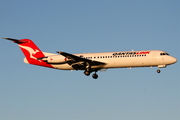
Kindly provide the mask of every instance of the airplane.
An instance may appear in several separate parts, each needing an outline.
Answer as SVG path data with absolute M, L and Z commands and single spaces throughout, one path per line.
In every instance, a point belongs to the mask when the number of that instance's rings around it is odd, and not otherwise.
M 63 70 L 83 70 L 85 75 L 88 76 L 93 72 L 95 73 L 91 76 L 95 79 L 99 78 L 98 77 L 97 72 L 103 70 L 105 70 L 109 68 L 123 68 L 144 67 L 158 67 L 157 73 L 161 73 L 160 68 L 164 68 L 168 65 L 169 65 L 173 64 L 177 62 L 177 58 L 170 56 L 167 52 L 159 50 L 151 50 L 133 51 L 135 50 L 129 51 L 111 52 L 95 53 L 91 53 L 71 54 L 66 52 L 58 51 L 57 52 L 58 54 L 49 53 L 41 51 L 32 40 L 28 39 L 20 39 L 4 38 L 4 39 L 12 41 L 15 43 L 17 43 L 20 48 L 24 54 L 25 55 L 24 62 L 28 64 L 36 65 L 46 67 Z

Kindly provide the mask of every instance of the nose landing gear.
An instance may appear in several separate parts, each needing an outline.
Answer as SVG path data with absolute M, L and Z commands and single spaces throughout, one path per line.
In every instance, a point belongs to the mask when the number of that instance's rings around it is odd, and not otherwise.
M 161 72 L 160 68 L 164 68 L 168 65 L 163 64 L 165 65 L 160 65 L 156 66 L 158 67 L 157 73 L 160 73 Z
M 157 73 L 160 73 L 161 72 L 159 68 L 157 71 Z

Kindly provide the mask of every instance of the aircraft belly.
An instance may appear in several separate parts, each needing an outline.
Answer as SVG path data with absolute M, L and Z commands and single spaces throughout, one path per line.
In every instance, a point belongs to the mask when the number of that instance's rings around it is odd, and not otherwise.
M 73 70 L 73 68 L 67 64 L 55 65 L 52 64 L 52 65 L 55 69 L 68 70 Z
M 151 60 L 153 59 L 151 59 L 147 57 L 148 58 L 138 58 L 133 60 L 132 63 L 132 67 L 143 67 L 152 66 L 156 66 L 157 64 L 156 63 Z
M 140 67 L 153 66 L 157 66 L 157 63 L 154 63 L 151 59 L 147 58 L 122 58 L 118 59 L 113 61 L 114 62 L 109 62 L 108 64 L 103 67 L 108 68 L 116 68 L 131 67 Z

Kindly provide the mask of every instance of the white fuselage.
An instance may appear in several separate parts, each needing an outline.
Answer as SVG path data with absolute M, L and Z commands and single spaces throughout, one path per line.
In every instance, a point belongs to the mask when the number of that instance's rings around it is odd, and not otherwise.
M 159 68 L 161 67 L 165 67 L 168 65 L 175 63 L 177 60 L 177 59 L 169 55 L 165 52 L 160 50 L 147 50 L 145 51 L 130 51 L 112 52 L 94 53 L 90 53 L 74 54 L 74 55 L 83 57 L 84 58 L 105 63 L 107 63 L 103 65 L 91 66 L 93 68 L 103 69 L 112 68 L 122 68 L 129 67 L 127 68 L 136 67 L 149 67 L 158 66 Z M 73 70 L 73 68 L 69 65 L 67 63 L 65 64 L 51 64 L 54 68 L 58 69 L 67 70 Z M 42 52 L 47 56 L 55 56 L 59 58 L 60 59 L 66 59 L 64 56 L 55 54 L 48 53 Z

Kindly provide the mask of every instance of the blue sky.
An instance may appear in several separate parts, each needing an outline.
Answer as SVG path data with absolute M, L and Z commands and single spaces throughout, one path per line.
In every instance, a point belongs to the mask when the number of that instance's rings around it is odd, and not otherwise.
M 179 75 L 180 67 L 179 61 L 175 64 L 162 69 L 160 74 L 156 73 L 157 68 L 110 69 L 105 72 L 98 72 L 99 76 L 98 81 L 84 75 L 82 71 L 66 71 L 50 69 L 37 66 L 30 65 L 23 63 L 23 55 L 16 44 L 3 39 L 1 39 L 0 48 L 1 54 L 0 61 L 0 119 L 5 120 L 99 120 L 180 120 L 180 73 Z M 86 1 L 80 0 L 76 1 L 64 0 L 63 1 L 49 0 L 0 0 L 0 37 L 9 37 L 19 39 L 26 38 L 31 39 L 39 46 L 42 51 L 55 53 L 57 51 L 63 51 L 71 53 L 78 53 L 101 52 L 137 50 L 163 50 L 180 60 L 180 54 L 179 50 L 180 42 L 180 0 L 144 0 L 96 1 L 92 0 Z

